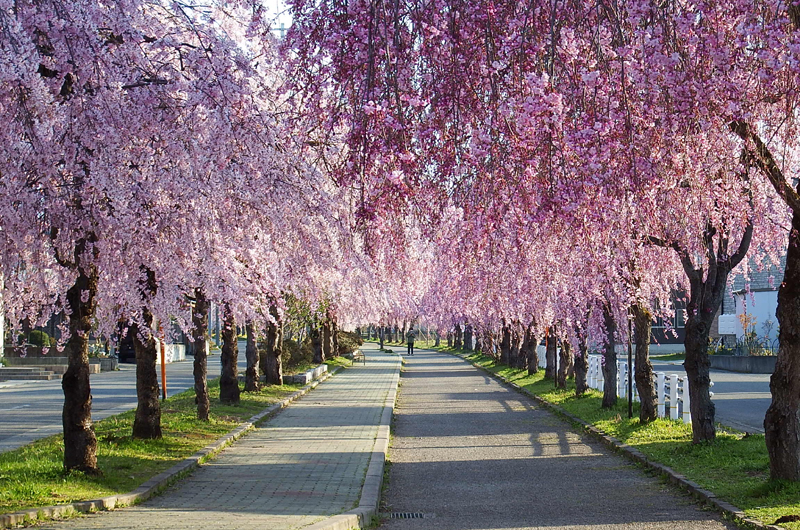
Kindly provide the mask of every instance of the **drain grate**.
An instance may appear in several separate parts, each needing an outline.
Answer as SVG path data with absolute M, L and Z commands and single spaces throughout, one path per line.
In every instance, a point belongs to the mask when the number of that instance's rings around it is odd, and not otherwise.
M 394 512 L 389 514 L 389 518 L 394 519 L 418 519 L 429 518 L 430 516 L 423 513 L 416 512 Z

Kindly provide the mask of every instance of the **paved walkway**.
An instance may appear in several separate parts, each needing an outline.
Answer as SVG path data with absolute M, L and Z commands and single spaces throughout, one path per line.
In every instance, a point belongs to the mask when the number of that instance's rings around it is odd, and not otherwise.
M 137 506 L 97 514 L 61 523 L 42 524 L 42 528 L 73 529 L 248 529 L 290 529 L 304 527 L 354 508 L 358 503 L 387 397 L 395 390 L 399 376 L 400 360 L 398 356 L 378 352 L 376 345 L 366 344 L 362 349 L 367 355 L 366 366 L 358 364 L 337 374 L 275 417 L 245 436 L 163 495 Z
M 719 530 L 729 528 L 717 515 L 700 509 L 689 499 L 641 471 L 621 456 L 610 453 L 600 443 L 574 432 L 568 425 L 521 394 L 507 388 L 460 359 L 447 354 L 418 350 L 413 357 L 407 357 L 395 414 L 394 440 L 390 452 L 391 467 L 382 511 L 416 518 L 386 520 L 380 530 L 417 529 L 549 529 L 619 530 L 624 529 L 692 529 Z

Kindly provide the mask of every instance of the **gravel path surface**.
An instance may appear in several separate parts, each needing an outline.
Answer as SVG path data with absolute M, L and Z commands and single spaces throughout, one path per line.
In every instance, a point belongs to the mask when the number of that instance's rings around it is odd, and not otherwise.
M 522 395 L 499 384 L 464 361 L 447 354 L 421 350 L 412 357 L 407 357 L 397 405 L 388 485 L 384 497 L 383 512 L 415 518 L 386 518 L 380 529 L 581 529 L 716 529 L 733 528 L 680 493 L 649 476 L 622 457 L 609 452 L 600 443 L 572 431 L 570 426 Z

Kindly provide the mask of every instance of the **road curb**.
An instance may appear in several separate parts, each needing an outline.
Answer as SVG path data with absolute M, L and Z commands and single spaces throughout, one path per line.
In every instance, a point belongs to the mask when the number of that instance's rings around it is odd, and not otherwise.
M 399 354 L 395 354 L 398 358 L 399 367 L 393 378 L 393 384 L 387 394 L 375 442 L 362 489 L 359 504 L 356 508 L 303 528 L 303 530 L 346 530 L 366 528 L 371 525 L 373 517 L 377 515 L 380 501 L 384 475 L 384 470 L 390 439 L 390 427 L 395 408 L 403 359 Z
M 194 470 L 207 459 L 215 455 L 254 428 L 258 424 L 272 417 L 293 402 L 305 395 L 317 386 L 340 371 L 343 367 L 337 367 L 320 378 L 310 383 L 281 401 L 272 405 L 263 411 L 253 416 L 221 438 L 147 481 L 132 492 L 102 498 L 61 505 L 35 508 L 6 514 L 0 514 L 0 527 L 7 528 L 30 523 L 38 520 L 57 519 L 72 516 L 78 513 L 89 513 L 123 507 L 142 502 L 154 496 L 176 481 Z
M 694 482 L 665 465 L 652 461 L 640 451 L 607 434 L 603 431 L 573 415 L 559 406 L 545 400 L 539 396 L 466 358 L 466 355 L 452 352 L 445 352 L 462 359 L 471 364 L 499 382 L 529 397 L 549 410 L 572 423 L 582 426 L 584 430 L 600 441 L 606 446 L 642 466 L 664 477 L 671 483 L 690 493 L 693 497 L 710 505 L 727 519 L 744 528 L 749 528 L 771 530 L 784 530 L 782 527 L 766 524 L 749 517 L 739 508 L 716 497 L 714 493 L 704 489 Z

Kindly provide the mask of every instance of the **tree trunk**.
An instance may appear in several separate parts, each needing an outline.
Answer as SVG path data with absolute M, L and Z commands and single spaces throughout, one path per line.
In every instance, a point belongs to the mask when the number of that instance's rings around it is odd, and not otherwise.
M 523 370 L 527 370 L 529 368 L 528 361 L 529 363 L 531 343 L 532 338 L 530 332 L 529 326 L 524 327 L 526 328 L 522 328 L 521 333 L 522 339 L 520 348 L 519 363 L 519 368 Z
M 132 333 L 136 362 L 136 374 L 137 406 L 132 433 L 132 438 L 145 439 L 158 439 L 162 437 L 158 379 L 157 370 L 157 362 L 159 351 L 159 345 L 152 333 L 152 328 L 154 319 L 152 313 L 147 309 L 143 309 L 142 314 L 143 318 L 142 325 L 135 323 L 130 327 L 128 333 Z
M 770 379 L 770 385 L 772 400 L 765 417 L 764 423 L 766 443 L 769 455 L 771 478 L 793 481 L 800 481 L 800 238 L 800 214 L 794 212 L 793 216 L 783 282 L 778 290 L 778 304 L 776 314 L 779 324 L 779 349 L 775 369 Z
M 695 313 L 687 318 L 685 329 L 686 335 L 684 343 L 686 354 L 684 365 L 689 383 L 690 400 L 692 420 L 693 442 L 712 441 L 715 437 L 715 406 L 710 397 L 709 390 L 711 381 L 710 376 L 710 362 L 707 351 L 709 342 L 709 335 L 713 315 L 699 314 Z
M 602 408 L 610 408 L 616 405 L 617 401 L 617 357 L 615 348 L 616 340 L 616 324 L 610 306 L 604 305 L 604 320 L 606 331 L 606 339 L 603 351 L 603 363 L 602 368 L 604 379 L 604 389 L 602 403 Z
M 450 331 L 448 331 L 447 334 L 447 346 L 448 348 L 452 348 L 453 346 L 453 333 Z
M 327 312 L 322 322 L 321 328 L 323 357 L 325 359 L 329 359 L 333 358 L 332 335 L 332 328 L 330 316 Z
M 142 299 L 145 305 L 142 309 L 142 319 L 140 323 L 134 322 L 129 331 L 132 335 L 136 361 L 137 408 L 132 431 L 132 437 L 142 439 L 158 439 L 162 438 L 161 423 L 161 415 L 157 369 L 157 363 L 159 351 L 159 345 L 153 334 L 155 322 L 154 316 L 147 306 L 148 302 L 157 294 L 157 285 L 154 271 L 142 266 L 145 276 L 140 285 L 140 291 Z
M 434 347 L 439 347 L 440 345 L 440 336 L 438 328 L 434 333 Z
M 556 380 L 557 374 L 557 362 L 558 358 L 557 353 L 557 340 L 551 328 L 548 332 L 546 338 L 546 359 L 545 378 L 548 379 Z
M 283 385 L 282 372 L 282 359 L 281 359 L 283 343 L 283 329 L 277 306 L 274 304 L 270 306 L 270 313 L 274 321 L 267 321 L 265 348 L 265 357 L 264 368 L 266 383 L 270 385 Z
M 455 329 L 454 343 L 453 345 L 454 349 L 459 350 L 463 349 L 463 334 L 462 329 L 460 324 L 456 324 Z
M 338 332 L 339 331 L 337 319 L 334 315 L 331 320 L 332 340 L 332 350 L 334 358 L 340 355 L 339 347 Z M 358 334 L 359 338 L 361 336 L 359 332 Z
M 539 368 L 539 361 L 537 348 L 538 346 L 538 339 L 534 333 L 534 323 L 531 321 L 526 330 L 526 337 L 528 342 L 527 357 L 527 365 L 528 375 L 532 375 L 538 372 Z
M 657 420 L 657 396 L 653 378 L 654 374 L 649 357 L 649 347 L 651 335 L 652 316 L 648 308 L 639 303 L 632 306 L 633 320 L 635 330 L 634 334 L 635 350 L 635 382 L 640 401 L 640 412 L 639 417 L 641 424 Z
M 208 421 L 210 406 L 207 385 L 207 358 L 208 336 L 208 320 L 209 304 L 202 290 L 195 289 L 195 303 L 192 313 L 193 330 L 192 334 L 194 358 L 193 367 L 194 385 L 198 419 L 202 421 Z
M 234 315 L 229 305 L 226 303 L 224 308 L 222 337 L 223 341 L 221 353 L 220 402 L 228 404 L 238 404 L 240 400 L 240 391 L 238 381 L 238 341 L 236 324 Z
M 510 366 L 516 369 L 520 369 L 522 364 L 521 343 L 520 326 L 518 321 L 512 322 L 511 341 L 511 345 L 509 357 L 509 362 Z
M 499 347 L 500 349 L 500 362 L 507 365 L 509 364 L 511 351 L 511 330 L 509 325 L 503 320 L 502 325 L 501 333 L 502 335 Z
M 558 372 L 557 375 L 557 387 L 561 389 L 566 389 L 567 378 L 571 367 L 571 345 L 567 340 L 563 340 L 561 350 L 559 355 L 560 359 Z
M 313 354 L 313 364 L 322 364 L 325 360 L 323 348 L 322 330 L 315 325 L 312 329 L 310 337 L 311 337 L 311 341 Z
M 493 334 L 490 328 L 487 326 L 481 330 L 481 353 L 490 357 L 494 358 L 494 343 Z
M 471 324 L 466 324 L 464 332 L 464 350 L 472 350 L 476 349 L 474 342 L 474 337 L 473 328 Z
M 379 331 L 379 347 L 382 351 L 384 348 L 384 344 L 385 328 L 382 326 L 380 326 Z
M 98 273 L 96 267 L 77 267 L 77 279 L 67 292 L 67 300 L 70 310 L 68 317 L 70 336 L 64 349 L 68 357 L 68 368 L 62 379 L 62 389 L 65 396 L 62 417 L 64 436 L 64 467 L 65 471 L 78 470 L 90 475 L 100 474 L 97 464 L 97 441 L 91 418 L 91 407 L 92 399 L 90 386 L 88 352 L 88 338 L 91 331 L 96 304 Z M 78 246 L 82 248 L 87 242 L 79 242 Z
M 581 396 L 589 389 L 587 379 L 589 366 L 588 359 L 588 347 L 587 338 L 584 332 L 578 330 L 578 348 L 575 354 L 575 358 L 574 362 L 575 368 L 576 396 Z
M 258 349 L 256 344 L 255 327 L 253 321 L 246 321 L 246 335 L 247 339 L 245 352 L 247 365 L 246 370 L 245 386 L 244 390 L 248 392 L 256 392 L 260 390 L 259 372 L 260 362 Z

